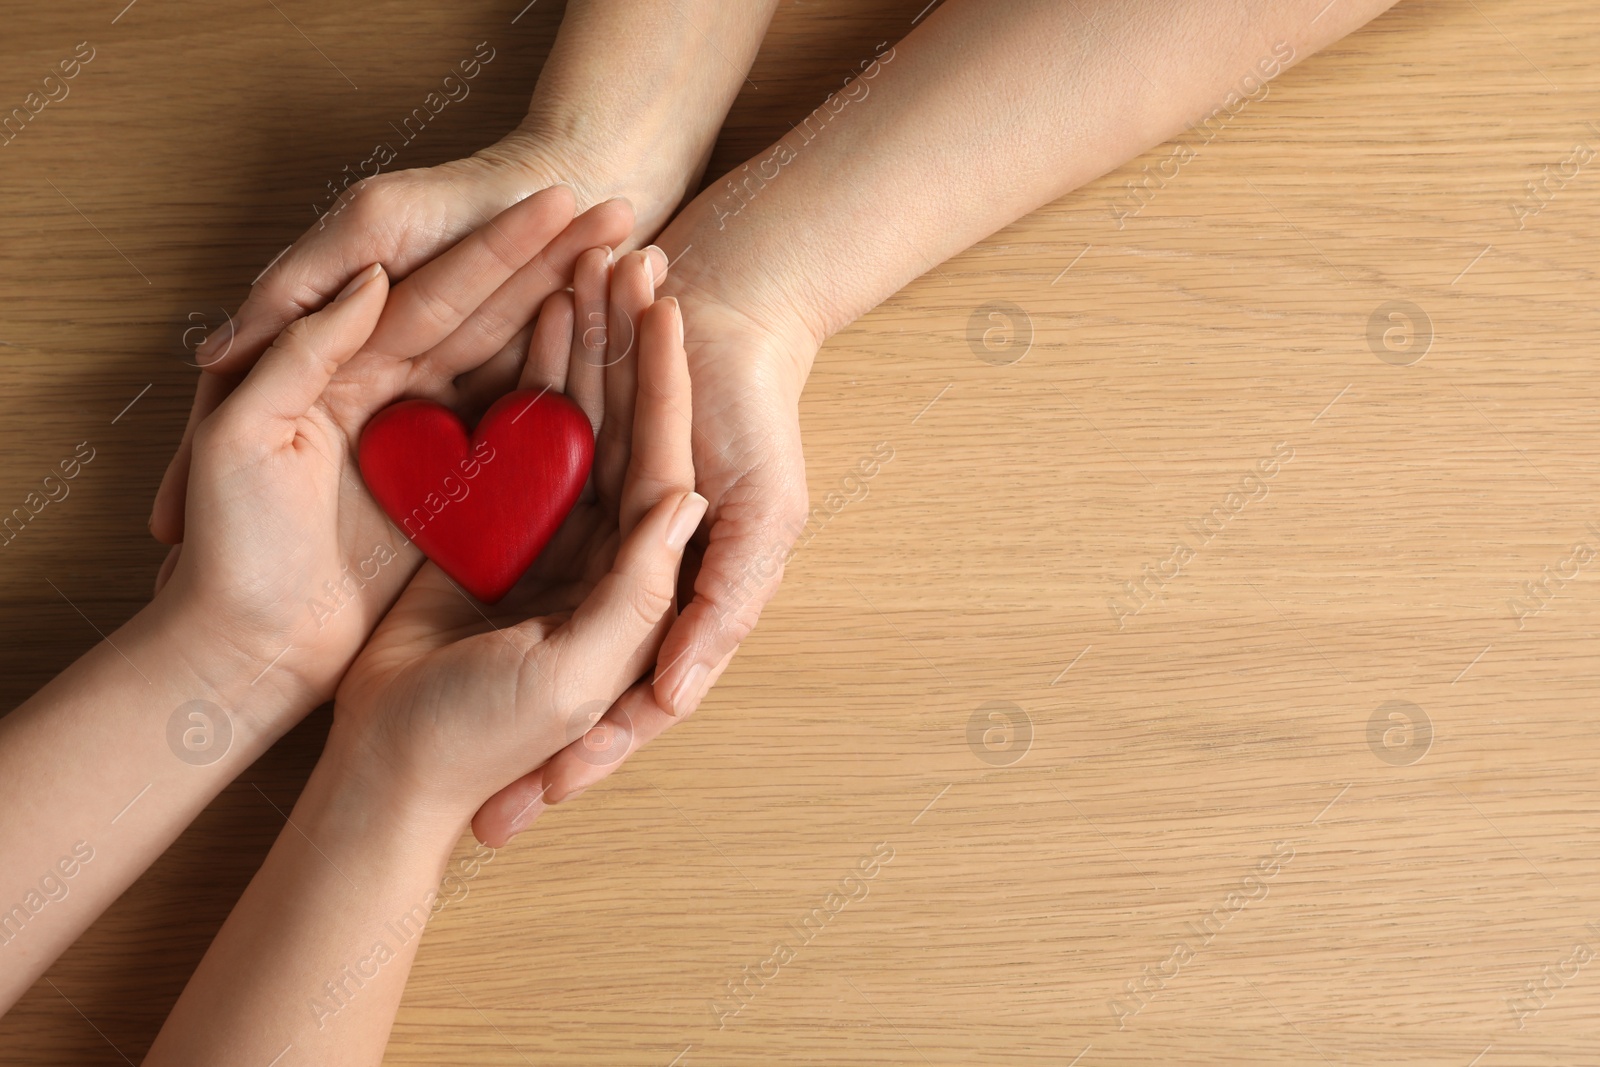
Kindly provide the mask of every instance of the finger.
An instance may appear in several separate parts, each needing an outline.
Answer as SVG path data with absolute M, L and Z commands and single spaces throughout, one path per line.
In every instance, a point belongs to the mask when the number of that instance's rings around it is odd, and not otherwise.
M 354 273 L 372 262 L 382 262 L 392 278 L 402 278 L 471 230 L 471 217 L 485 217 L 482 204 L 506 202 L 503 191 L 488 185 L 470 187 L 474 197 L 446 197 L 435 193 L 437 167 L 434 172 L 395 173 L 359 182 L 347 189 L 335 206 L 266 267 L 254 282 L 241 309 L 222 327 L 210 334 L 196 352 L 197 362 L 212 372 L 244 373 L 290 322 L 326 305 Z
M 666 298 L 653 304 L 640 319 L 638 336 L 637 387 L 626 475 L 620 491 L 619 528 L 626 537 L 649 509 L 670 493 L 689 489 L 695 484 L 692 452 L 691 381 L 684 349 L 681 310 L 675 298 Z M 610 421 L 611 403 L 608 396 L 606 418 Z
M 544 787 L 542 766 L 505 787 L 483 804 L 473 818 L 471 824 L 476 839 L 493 848 L 501 848 L 535 820 L 546 806 L 543 802 Z
M 573 278 L 574 328 L 564 392 L 585 412 L 597 433 L 602 422 L 604 401 L 603 372 L 607 349 L 606 323 L 613 255 L 609 248 L 596 248 L 585 253 L 578 259 Z
M 500 213 L 448 250 L 421 267 L 395 287 L 395 291 L 367 346 L 368 350 L 395 360 L 420 356 L 448 337 L 514 274 L 536 256 L 572 221 L 573 193 L 567 186 L 555 186 L 536 193 Z M 506 326 L 500 345 L 521 328 L 527 317 L 524 312 Z M 495 352 L 499 345 L 476 349 L 479 363 L 484 351 Z M 467 366 L 445 375 L 452 378 Z
M 198 425 L 222 403 L 242 379 L 241 374 L 200 374 L 196 389 L 196 393 L 181 441 L 167 468 L 154 500 L 149 525 L 153 535 L 161 544 L 176 545 L 184 539 L 185 503 L 194 434 Z
M 681 720 L 660 708 L 648 683 L 640 683 L 630 688 L 589 731 L 569 744 L 541 766 L 503 789 L 481 807 L 471 823 L 478 840 L 497 848 L 531 825 L 547 808 L 570 801 L 611 775 L 633 754 Z M 714 669 L 711 678 L 714 683 L 732 662 L 732 653 Z
M 518 387 L 517 383 L 522 376 L 533 329 L 531 325 L 522 330 L 497 352 L 479 366 L 457 378 L 454 383 L 454 400 L 449 402 L 468 425 L 474 425 L 492 403 L 508 392 Z
M 640 318 L 654 300 L 653 268 L 649 255 L 641 251 L 624 256 L 613 271 L 606 328 L 607 349 L 603 373 L 603 421 L 597 434 L 594 468 L 597 494 L 614 512 L 618 507 L 629 460 L 638 377 L 637 354 Z
M 348 287 L 328 307 L 290 324 L 219 411 L 222 416 L 255 419 L 293 419 L 302 416 L 321 395 L 338 368 L 363 348 L 373 331 L 383 309 L 389 286 L 380 264 L 374 264 L 351 281 Z
M 628 691 L 591 730 L 553 756 L 542 768 L 543 806 L 553 806 L 568 801 L 612 774 L 627 758 L 681 720 L 660 707 L 649 683 L 640 683 Z M 734 657 L 731 652 L 715 668 L 710 677 L 713 684 L 725 672 Z
M 663 500 L 622 543 L 610 572 L 604 576 L 553 639 L 557 655 L 595 666 L 596 677 L 616 682 L 607 701 L 645 671 L 654 656 L 661 624 L 675 603 L 676 576 L 684 547 L 706 509 L 706 498 L 690 491 Z
M 739 495 L 746 486 L 736 486 L 720 500 L 694 587 L 695 596 L 682 611 L 663 642 L 654 688 L 661 707 L 680 717 L 691 712 L 709 688 L 713 666 L 736 649 L 752 629 L 760 613 L 779 587 L 787 556 L 805 520 L 805 498 L 802 473 L 796 488 L 770 487 Z
M 176 567 L 183 546 L 179 543 L 171 546 L 158 571 L 154 585 L 153 595 L 158 595 L 170 579 Z
M 625 198 L 617 198 L 594 207 L 573 220 L 537 254 L 476 308 L 459 328 L 417 360 L 421 370 L 439 377 L 450 377 L 473 365 L 479 353 L 497 348 L 513 332 L 528 321 L 530 310 L 539 308 L 547 297 L 569 286 L 577 261 L 585 252 L 595 247 L 615 247 L 631 233 L 634 218 L 631 204 Z
M 562 389 L 566 380 L 574 333 L 574 305 L 571 293 L 563 290 L 550 295 L 541 307 L 528 349 L 528 354 L 517 389 Z

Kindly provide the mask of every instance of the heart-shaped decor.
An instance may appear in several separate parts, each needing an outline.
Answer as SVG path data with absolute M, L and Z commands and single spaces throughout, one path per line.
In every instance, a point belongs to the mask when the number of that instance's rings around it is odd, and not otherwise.
M 491 405 L 470 438 L 454 412 L 429 400 L 406 400 L 380 411 L 367 425 L 359 442 L 358 461 L 366 485 L 390 519 L 420 550 L 476 597 L 491 604 L 504 596 L 530 566 L 575 505 L 590 470 L 595 442 L 589 419 L 571 400 L 555 392 L 525 390 L 508 394 Z

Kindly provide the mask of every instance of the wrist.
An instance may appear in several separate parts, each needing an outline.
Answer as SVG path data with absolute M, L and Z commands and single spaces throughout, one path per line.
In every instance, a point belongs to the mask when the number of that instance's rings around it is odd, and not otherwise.
M 703 161 L 688 156 L 690 148 L 675 145 L 674 138 L 641 128 L 629 131 L 605 132 L 602 123 L 571 119 L 556 119 L 531 112 L 519 127 L 473 157 L 491 166 L 504 167 L 520 174 L 531 191 L 562 181 L 572 187 L 580 211 L 615 197 L 626 197 L 634 207 L 636 219 L 635 234 L 622 250 L 643 246 L 662 229 L 685 198 L 703 168 Z
M 750 357 L 766 361 L 798 400 L 818 350 L 835 329 L 831 314 L 796 264 L 781 253 L 786 247 L 781 235 L 766 235 L 758 224 L 739 233 L 719 226 L 704 194 L 677 216 L 658 240 L 672 265 L 656 294 L 675 297 L 683 304 L 686 321 L 702 340 L 709 338 L 741 344 Z M 690 343 L 691 365 L 702 347 Z
M 421 859 L 436 859 L 442 865 L 469 824 L 472 813 L 462 804 L 438 796 L 409 778 L 380 755 L 377 748 L 337 712 L 323 752 L 303 795 L 312 815 L 342 830 L 407 843 L 406 848 Z
M 733 6 L 714 0 L 627 3 L 617 0 L 568 4 L 555 44 L 543 66 L 525 120 L 490 154 L 533 155 L 565 172 L 556 176 L 573 184 L 583 206 L 615 196 L 627 196 L 635 207 L 639 245 L 659 231 L 699 183 L 732 101 L 744 84 L 776 5 L 776 0 L 750 0 Z
M 171 582 L 153 602 L 142 609 L 132 622 L 152 645 L 159 647 L 173 679 L 190 700 L 205 701 L 223 709 L 244 728 L 266 736 L 268 743 L 284 733 L 323 700 L 293 672 L 280 668 L 282 659 L 278 651 L 256 648 L 229 632 L 206 607 L 178 594 Z

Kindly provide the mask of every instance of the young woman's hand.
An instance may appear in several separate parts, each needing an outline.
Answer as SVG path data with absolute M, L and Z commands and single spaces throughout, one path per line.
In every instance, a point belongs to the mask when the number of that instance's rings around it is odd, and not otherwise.
M 587 413 L 598 434 L 592 475 L 577 506 L 517 588 L 489 610 L 466 597 L 436 565 L 425 564 L 380 625 L 339 686 L 330 747 L 358 778 L 380 777 L 382 792 L 394 788 L 463 824 L 489 795 L 583 734 L 653 665 L 660 640 L 672 621 L 679 560 L 707 505 L 693 491 L 689 381 L 677 301 L 653 302 L 655 263 L 644 252 L 629 254 L 612 271 L 610 252 L 598 249 L 579 260 L 572 294 L 558 293 L 547 302 L 535 328 L 519 388 L 561 390 Z
M 419 396 L 470 409 L 484 385 L 515 371 L 518 334 L 539 302 L 564 286 L 582 249 L 626 235 L 633 221 L 626 205 L 602 206 L 574 221 L 571 191 L 559 188 L 536 194 L 504 212 L 391 290 L 382 268 L 375 263 L 349 280 L 345 293 L 321 311 L 292 323 L 217 409 L 195 429 L 193 470 L 188 475 L 187 523 L 177 533 L 157 600 L 185 616 L 204 618 L 213 637 L 260 667 L 248 694 L 278 689 L 281 700 L 249 702 L 291 717 L 327 699 L 362 643 L 422 560 L 416 550 L 395 532 L 360 480 L 355 460 L 358 437 L 371 415 L 400 397 Z

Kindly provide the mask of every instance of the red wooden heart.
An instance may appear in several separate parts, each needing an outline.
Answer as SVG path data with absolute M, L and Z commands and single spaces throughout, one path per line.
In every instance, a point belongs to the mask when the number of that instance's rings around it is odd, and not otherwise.
M 387 515 L 418 548 L 477 598 L 491 604 L 504 596 L 534 561 L 572 509 L 589 474 L 594 448 L 594 435 L 588 417 L 569 399 L 555 392 L 526 390 L 511 393 L 492 404 L 469 439 L 463 423 L 447 408 L 427 400 L 406 400 L 380 411 L 366 426 L 359 442 L 358 461 L 365 483 Z

